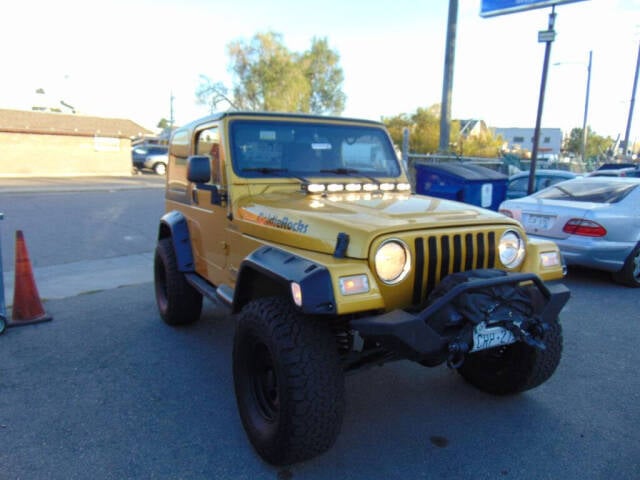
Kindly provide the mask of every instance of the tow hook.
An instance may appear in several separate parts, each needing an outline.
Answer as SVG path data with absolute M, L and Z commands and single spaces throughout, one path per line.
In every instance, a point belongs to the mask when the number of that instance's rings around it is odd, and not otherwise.
M 533 320 L 520 323 L 504 322 L 503 327 L 510 331 L 519 341 L 522 341 L 528 345 L 543 350 L 547 349 L 543 340 L 545 332 L 549 330 L 549 325 L 539 319 L 535 319 Z
M 447 366 L 453 369 L 457 369 L 463 365 L 465 357 L 465 354 L 469 352 L 470 346 L 465 342 L 461 341 L 457 341 L 449 344 L 448 349 L 449 354 L 447 360 Z

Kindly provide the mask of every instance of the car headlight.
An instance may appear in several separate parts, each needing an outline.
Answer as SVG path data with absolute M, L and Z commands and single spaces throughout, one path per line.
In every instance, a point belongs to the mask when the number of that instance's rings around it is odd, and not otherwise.
M 411 257 L 410 252 L 405 243 L 398 240 L 387 240 L 380 245 L 375 255 L 374 263 L 376 272 L 379 278 L 386 284 L 395 284 L 403 280 L 409 272 L 411 267 Z
M 525 253 L 525 244 L 520 234 L 513 230 L 507 230 L 502 235 L 498 246 L 500 261 L 506 267 L 511 269 L 516 268 L 522 263 Z

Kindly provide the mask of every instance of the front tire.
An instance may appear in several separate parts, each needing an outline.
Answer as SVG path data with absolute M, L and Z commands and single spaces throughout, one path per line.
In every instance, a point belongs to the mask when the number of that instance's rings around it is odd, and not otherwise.
M 613 274 L 613 278 L 617 283 L 636 288 L 640 287 L 640 243 L 633 250 L 626 260 L 624 266 L 620 271 Z
M 341 428 L 345 405 L 344 377 L 334 336 L 328 327 L 313 319 L 298 313 L 286 298 L 260 298 L 247 304 L 241 312 L 234 339 L 233 370 L 236 398 L 243 425 L 252 444 L 261 457 L 271 464 L 284 465 L 306 460 L 322 453 L 332 446 Z
M 522 342 L 517 342 L 513 344 L 469 354 L 458 371 L 465 380 L 477 388 L 488 393 L 499 395 L 508 395 L 522 392 L 539 386 L 551 377 L 559 364 L 562 352 L 562 332 L 561 325 L 556 321 L 551 321 L 548 330 L 544 333 L 543 340 L 546 348 L 542 350 Z
M 170 237 L 159 240 L 156 248 L 154 260 L 154 279 L 156 300 L 159 312 L 164 322 L 170 325 L 179 325 L 190 324 L 199 319 L 202 308 L 202 295 L 187 282 L 183 273 L 178 270 L 174 247 Z
M 153 171 L 158 175 L 165 175 L 166 173 L 166 164 L 159 162 L 160 163 L 156 163 L 153 167 Z

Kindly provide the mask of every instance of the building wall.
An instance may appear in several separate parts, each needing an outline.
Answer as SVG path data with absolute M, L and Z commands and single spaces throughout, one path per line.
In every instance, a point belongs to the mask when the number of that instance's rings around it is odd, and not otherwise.
M 507 150 L 519 149 L 531 152 L 533 147 L 533 138 L 535 131 L 533 128 L 495 128 L 495 134 L 502 136 L 504 140 L 508 145 Z M 560 154 L 562 143 L 562 131 L 558 128 L 540 128 L 539 149 L 539 155 L 556 155 Z
M 130 175 L 132 170 L 131 151 L 131 140 L 127 138 L 106 138 L 82 136 L 0 132 L 0 177 L 57 176 L 123 176 Z

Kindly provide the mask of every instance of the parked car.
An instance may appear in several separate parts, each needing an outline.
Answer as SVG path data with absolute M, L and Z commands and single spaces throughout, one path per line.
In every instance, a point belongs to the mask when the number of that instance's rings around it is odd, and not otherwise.
M 559 182 L 574 178 L 577 176 L 575 173 L 564 170 L 542 169 L 538 169 L 535 173 L 534 193 L 538 191 L 553 185 Z M 529 171 L 524 171 L 515 174 L 510 177 L 507 186 L 506 199 L 520 198 L 528 195 Z
M 166 173 L 166 168 L 168 161 L 168 147 L 161 145 L 140 145 L 132 148 L 132 158 L 133 166 L 136 170 L 140 171 L 144 169 L 148 169 L 153 170 L 156 174 L 163 175 Z
M 627 166 L 628 167 L 614 168 L 601 168 L 590 173 L 589 176 L 594 176 L 601 177 L 605 176 L 610 177 L 640 177 L 640 170 L 638 167 L 632 166 L 631 167 Z
M 612 272 L 614 280 L 632 287 L 640 287 L 640 194 L 640 178 L 602 176 L 577 178 L 559 183 L 545 190 L 524 198 L 508 200 L 501 204 L 500 212 L 520 221 L 530 237 L 556 241 L 567 265 L 578 265 Z

